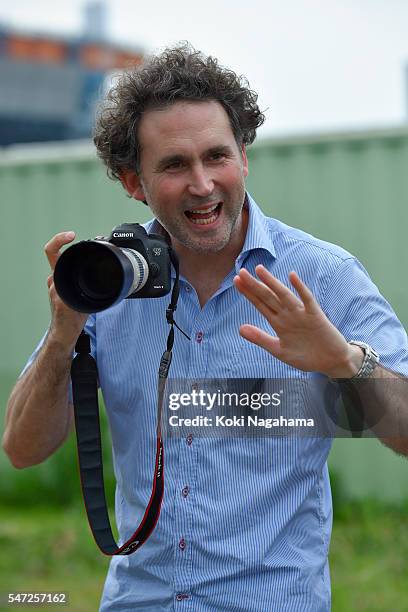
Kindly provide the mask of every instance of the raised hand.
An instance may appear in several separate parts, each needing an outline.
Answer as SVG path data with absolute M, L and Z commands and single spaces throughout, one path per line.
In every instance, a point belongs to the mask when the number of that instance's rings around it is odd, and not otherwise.
M 260 264 L 256 268 L 257 279 L 243 268 L 234 279 L 234 284 L 238 291 L 254 304 L 259 311 L 266 319 L 275 332 L 274 336 L 250 324 L 240 325 L 240 333 L 242 337 L 266 350 L 280 360 L 295 368 L 305 371 L 315 371 L 334 378 L 352 377 L 358 371 L 364 355 L 359 347 L 349 345 L 344 337 L 325 315 L 311 292 L 294 271 L 289 273 L 289 281 L 297 292 L 300 299 Z

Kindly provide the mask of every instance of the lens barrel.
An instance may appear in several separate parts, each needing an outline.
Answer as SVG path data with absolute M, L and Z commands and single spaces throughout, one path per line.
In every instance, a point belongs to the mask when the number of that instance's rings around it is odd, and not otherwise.
M 67 248 L 58 259 L 54 272 L 54 282 L 57 293 L 68 306 L 77 311 L 85 313 L 93 313 L 102 311 L 118 303 L 132 293 L 139 290 L 146 282 L 148 275 L 148 266 L 144 257 L 137 252 L 129 249 L 123 249 L 108 242 L 88 240 L 79 242 Z

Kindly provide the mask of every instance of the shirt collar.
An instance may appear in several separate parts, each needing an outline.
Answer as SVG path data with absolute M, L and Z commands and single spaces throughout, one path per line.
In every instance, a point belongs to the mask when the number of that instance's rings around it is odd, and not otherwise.
M 271 234 L 268 228 L 268 219 L 263 213 L 249 193 L 247 193 L 244 205 L 248 210 L 248 224 L 246 236 L 243 247 L 235 263 L 236 271 L 238 272 L 245 260 L 251 252 L 259 249 L 268 252 L 273 258 L 277 258 Z
M 248 224 L 247 231 L 243 247 L 235 262 L 235 268 L 237 273 L 251 252 L 260 249 L 266 251 L 274 258 L 276 258 L 276 254 L 271 234 L 268 229 L 268 218 L 262 212 L 252 197 L 251 197 L 247 191 L 244 204 L 248 211 Z M 149 233 L 156 233 L 168 237 L 167 232 L 156 218 L 144 226 Z

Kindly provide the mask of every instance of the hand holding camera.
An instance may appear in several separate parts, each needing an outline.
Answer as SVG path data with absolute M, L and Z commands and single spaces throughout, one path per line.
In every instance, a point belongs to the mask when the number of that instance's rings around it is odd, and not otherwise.
M 67 306 L 61 299 L 56 290 L 54 282 L 54 269 L 61 254 L 60 251 L 61 247 L 72 242 L 75 238 L 75 232 L 63 232 L 57 234 L 45 245 L 44 250 L 50 265 L 52 273 L 48 277 L 47 281 L 52 318 L 50 327 L 49 338 L 66 347 L 71 353 L 88 317 L 88 314 L 80 313 Z

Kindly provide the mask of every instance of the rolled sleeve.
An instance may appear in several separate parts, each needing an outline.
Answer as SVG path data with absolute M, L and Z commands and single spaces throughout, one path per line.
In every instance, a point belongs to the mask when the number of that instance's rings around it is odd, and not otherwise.
M 343 261 L 336 269 L 327 288 L 322 306 L 324 311 L 330 320 L 348 341 L 353 340 L 359 340 L 367 343 L 375 349 L 380 355 L 380 363 L 386 367 L 405 376 L 408 376 L 408 343 L 406 331 L 391 306 L 381 294 L 362 264 L 356 258 L 352 257 Z

